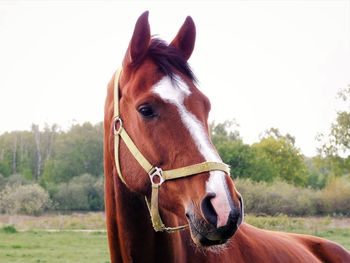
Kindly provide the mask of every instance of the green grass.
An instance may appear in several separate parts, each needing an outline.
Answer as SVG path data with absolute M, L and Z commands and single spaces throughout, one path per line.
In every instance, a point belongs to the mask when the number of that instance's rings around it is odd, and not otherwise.
M 36 231 L 27 231 L 12 234 L 1 232 L 0 235 L 0 262 L 5 263 L 15 263 L 19 262 L 34 263 L 41 263 L 45 262 L 49 263 L 76 262 L 87 262 L 104 263 L 109 262 L 109 256 L 107 246 L 106 232 L 95 232 L 91 233 L 64 231 L 58 232 Z
M 323 231 L 316 233 L 316 235 L 336 242 L 343 245 L 344 247 L 350 251 L 350 230 L 349 228 L 347 229 L 339 229 Z
M 106 233 L 104 230 L 104 217 L 102 213 L 89 213 L 85 214 L 59 215 L 47 215 L 39 217 L 17 216 L 0 218 L 0 263 L 15 263 L 19 262 L 32 263 L 59 263 L 81 262 L 92 263 L 104 263 L 109 262 L 109 258 Z M 251 215 L 246 215 L 245 221 L 260 228 L 280 231 L 284 231 L 315 235 L 332 240 L 341 244 L 345 247 L 350 250 L 350 218 L 333 218 L 329 217 L 315 218 L 292 218 L 285 216 L 270 217 L 270 216 L 259 217 Z M 96 230 L 91 232 L 74 231 L 80 229 L 85 229 Z M 53 233 L 49 229 L 57 229 Z

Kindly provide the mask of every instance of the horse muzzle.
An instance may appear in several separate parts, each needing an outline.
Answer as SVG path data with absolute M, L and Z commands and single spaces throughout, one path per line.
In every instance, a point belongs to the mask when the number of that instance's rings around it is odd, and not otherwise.
M 230 208 L 231 208 L 228 214 L 226 224 L 218 224 L 218 215 L 210 200 L 213 198 L 213 194 L 209 194 L 201 201 L 201 209 L 194 209 L 193 206 L 187 211 L 186 216 L 188 220 L 192 238 L 195 243 L 200 246 L 207 247 L 216 245 L 220 245 L 224 244 L 235 234 L 243 220 L 243 215 L 244 211 L 243 206 L 243 199 L 239 195 L 239 205 L 231 205 Z

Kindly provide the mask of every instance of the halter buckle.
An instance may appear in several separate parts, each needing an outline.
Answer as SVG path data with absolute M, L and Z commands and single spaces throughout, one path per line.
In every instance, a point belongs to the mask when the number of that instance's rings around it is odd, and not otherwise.
M 114 119 L 113 129 L 114 131 L 114 135 L 118 135 L 117 134 L 119 135 L 123 127 L 123 123 L 121 118 L 118 116 L 117 115 Z
M 152 182 L 152 186 L 160 186 L 165 180 L 162 174 L 163 173 L 162 169 L 158 167 L 154 167 L 149 173 L 151 184 Z M 157 180 L 157 177 L 159 181 L 158 182 L 154 180 Z

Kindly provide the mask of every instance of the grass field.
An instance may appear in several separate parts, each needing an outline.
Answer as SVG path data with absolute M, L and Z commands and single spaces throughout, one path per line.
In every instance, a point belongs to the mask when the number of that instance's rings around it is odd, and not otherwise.
M 25 231 L 27 232 L 9 233 L 0 233 L 0 262 L 22 263 L 35 263 L 82 262 L 91 262 L 102 263 L 109 262 L 109 258 L 107 249 L 106 232 L 100 232 L 89 233 L 81 232 L 72 232 L 62 231 L 58 232 L 36 231 Z
M 77 214 L 67 215 L 47 215 L 39 217 L 17 216 L 0 216 L 0 262 L 5 263 L 9 262 L 13 263 L 22 262 L 30 263 L 83 262 L 105 263 L 109 262 L 106 233 L 104 227 L 104 217 L 102 213 Z M 350 250 L 350 218 L 290 218 L 286 216 L 270 217 L 259 217 L 248 215 L 245 221 L 258 227 L 274 230 L 294 232 L 316 235 L 338 242 Z

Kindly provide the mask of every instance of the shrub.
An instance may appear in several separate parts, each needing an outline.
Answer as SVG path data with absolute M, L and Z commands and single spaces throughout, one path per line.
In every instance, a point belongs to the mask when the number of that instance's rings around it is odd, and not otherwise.
M 0 191 L 5 187 L 7 179 L 6 181 L 6 179 L 1 173 L 0 176 Z
M 16 228 L 12 225 L 7 225 L 9 226 L 5 226 L 1 228 L 1 231 L 4 233 L 9 234 L 13 234 L 18 232 Z
M 94 184 L 89 198 L 90 208 L 91 210 L 96 211 L 104 210 L 104 182 L 103 177 L 100 177 Z
M 276 215 L 281 214 L 297 216 L 312 215 L 317 214 L 317 210 L 316 201 L 319 197 L 319 192 L 306 188 L 300 188 L 281 181 L 277 181 L 271 184 L 264 182 L 255 182 L 248 179 L 240 179 L 236 181 L 237 188 L 241 193 L 243 197 L 245 206 L 245 211 L 249 213 L 259 214 Z
M 10 214 L 17 214 L 38 215 L 50 207 L 51 203 L 48 193 L 43 188 L 36 184 L 21 185 L 15 184 L 12 185 L 8 184 L 0 193 L 0 212 Z
M 323 213 L 328 214 L 345 215 L 350 216 L 350 182 L 349 178 L 343 177 L 337 177 L 330 180 L 330 181 L 323 190 L 321 196 L 321 200 L 320 206 Z
M 272 216 L 280 214 L 295 216 L 330 215 L 337 215 L 350 216 L 350 180 L 345 177 L 337 177 L 329 181 L 325 188 L 321 190 L 317 190 L 308 188 L 300 188 L 281 181 L 277 181 L 271 184 L 264 182 L 257 182 L 247 179 L 240 179 L 236 180 L 236 184 L 237 188 L 241 193 L 243 197 L 245 206 L 245 211 L 248 213 L 272 215 Z
M 58 209 L 65 210 L 91 210 L 96 211 L 103 210 L 104 206 L 103 191 L 104 190 L 103 183 L 103 177 L 97 178 L 89 174 L 84 174 L 74 178 L 68 183 L 63 183 L 58 186 L 53 193 L 53 199 L 56 204 Z
M 86 192 L 83 185 L 80 185 L 72 183 L 61 183 L 57 188 L 57 192 L 53 195 L 53 200 L 56 204 L 58 209 L 63 210 L 88 210 L 89 208 L 88 198 L 87 197 Z

